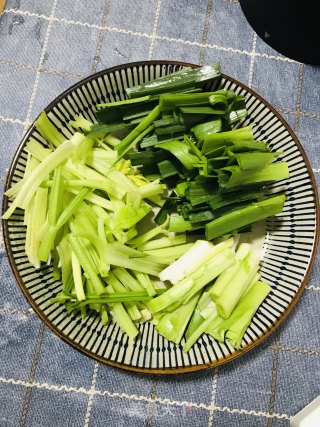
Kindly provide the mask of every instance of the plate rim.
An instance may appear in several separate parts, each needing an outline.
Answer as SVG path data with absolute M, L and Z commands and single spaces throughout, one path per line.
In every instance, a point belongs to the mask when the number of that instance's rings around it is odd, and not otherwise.
M 129 371 L 146 374 L 167 375 L 189 373 L 220 366 L 235 360 L 263 342 L 278 328 L 291 312 L 304 291 L 313 267 L 316 257 L 320 234 L 319 226 L 320 222 L 320 211 L 316 180 L 308 158 L 301 143 L 290 126 L 277 110 L 259 94 L 245 84 L 223 73 L 222 77 L 241 87 L 249 93 L 253 95 L 272 112 L 287 130 L 298 149 L 302 157 L 310 179 L 315 205 L 315 228 L 314 243 L 308 267 L 300 286 L 298 290 L 287 307 L 277 320 L 265 333 L 242 349 L 230 354 L 224 358 L 209 363 L 193 365 L 184 367 L 160 368 L 147 368 L 129 365 L 113 361 L 102 357 L 90 351 L 76 343 L 73 339 L 56 328 L 33 300 L 19 273 L 14 260 L 9 237 L 8 221 L 2 219 L 3 238 L 7 255 L 11 269 L 22 293 L 36 314 L 53 333 L 65 342 L 81 353 L 101 363 Z M 150 60 L 146 61 L 137 61 L 113 66 L 92 74 L 80 80 L 68 88 L 60 94 L 45 107 L 43 111 L 48 112 L 60 101 L 68 94 L 85 84 L 106 74 L 129 68 L 154 65 L 175 66 L 199 68 L 199 64 L 188 63 L 180 61 L 160 60 Z M 35 127 L 34 123 L 38 116 L 37 115 L 19 143 L 12 160 L 7 174 L 4 189 L 4 193 L 10 186 L 14 170 L 24 146 Z M 2 205 L 2 212 L 6 212 L 8 205 L 8 197 L 3 194 Z

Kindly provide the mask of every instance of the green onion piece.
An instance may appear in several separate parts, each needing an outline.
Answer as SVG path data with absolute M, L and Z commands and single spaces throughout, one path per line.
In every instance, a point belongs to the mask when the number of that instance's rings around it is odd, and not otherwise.
M 224 215 L 210 222 L 205 225 L 205 230 L 207 241 L 224 235 L 253 223 L 254 222 L 259 221 L 268 217 L 282 212 L 283 206 L 286 198 L 284 194 L 278 196 L 272 197 L 260 202 L 255 202 L 245 207 Z

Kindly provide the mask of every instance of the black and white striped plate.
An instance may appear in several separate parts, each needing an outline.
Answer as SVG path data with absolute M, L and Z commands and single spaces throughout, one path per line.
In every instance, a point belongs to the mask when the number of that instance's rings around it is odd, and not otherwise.
M 59 336 L 78 350 L 104 363 L 141 372 L 166 373 L 180 373 L 219 365 L 233 359 L 259 343 L 273 331 L 290 312 L 302 292 L 314 262 L 318 237 L 317 224 L 319 220 L 316 185 L 308 160 L 298 140 L 288 125 L 268 103 L 246 86 L 225 75 L 221 86 L 246 96 L 249 114 L 243 125 L 255 123 L 255 137 L 268 143 L 272 150 L 285 152 L 280 158 L 289 163 L 290 175 L 289 181 L 271 186 L 274 192 L 281 191 L 284 184 L 287 190 L 287 198 L 283 213 L 266 221 L 261 268 L 262 279 L 272 285 L 272 291 L 255 316 L 243 339 L 243 350 L 237 352 L 227 344 L 220 344 L 205 334 L 187 355 L 181 351 L 183 347 L 169 342 L 158 334 L 149 322 L 139 326 L 141 334 L 135 342 L 130 341 L 121 331 L 117 324 L 102 325 L 97 314 L 93 312 L 84 320 L 75 315 L 68 315 L 63 306 L 50 304 L 50 300 L 60 291 L 61 283 L 53 280 L 51 266 L 43 266 L 37 271 L 30 265 L 24 252 L 25 230 L 22 211 L 18 211 L 3 225 L 6 247 L 11 266 L 22 291 L 33 308 L 45 323 Z M 153 61 L 119 66 L 100 72 L 81 81 L 56 98 L 46 109 L 50 119 L 68 139 L 74 133 L 68 122 L 78 113 L 94 121 L 94 106 L 98 103 L 124 99 L 124 88 L 168 74 L 190 64 L 161 61 Z M 22 177 L 26 162 L 25 144 L 32 137 L 44 143 L 45 142 L 32 125 L 21 143 L 15 155 L 7 178 L 6 189 Z M 5 196 L 2 209 L 7 208 L 9 202 Z

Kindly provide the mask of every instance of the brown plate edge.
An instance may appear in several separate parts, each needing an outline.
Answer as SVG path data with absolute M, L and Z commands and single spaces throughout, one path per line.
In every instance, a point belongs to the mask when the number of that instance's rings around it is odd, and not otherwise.
M 312 187 L 315 204 L 316 229 L 313 250 L 309 265 L 303 280 L 297 292 L 288 306 L 275 323 L 269 330 L 244 348 L 233 353 L 223 359 L 205 364 L 173 368 L 144 368 L 132 366 L 112 361 L 97 355 L 79 345 L 52 325 L 48 317 L 42 312 L 34 301 L 26 288 L 20 275 L 16 268 L 9 240 L 9 232 L 6 220 L 2 220 L 4 241 L 7 254 L 12 271 L 22 292 L 34 311 L 49 328 L 54 333 L 64 341 L 80 352 L 101 363 L 126 370 L 147 374 L 168 375 L 193 372 L 210 368 L 218 367 L 239 357 L 246 353 L 266 339 L 274 332 L 287 317 L 295 306 L 303 291 L 306 285 L 314 264 L 316 257 L 319 240 L 319 230 L 320 218 L 319 201 L 316 182 L 310 163 L 300 142 L 288 124 L 278 112 L 263 98 L 249 87 L 235 79 L 223 74 L 226 79 L 240 86 L 253 95 L 261 102 L 269 108 L 286 128 L 292 138 L 297 146 L 303 158 L 308 171 Z M 44 110 L 49 111 L 62 99 L 70 92 L 95 78 L 105 75 L 107 73 L 119 71 L 123 69 L 148 65 L 153 65 L 176 66 L 198 68 L 200 65 L 176 61 L 163 60 L 154 60 L 150 61 L 141 61 L 119 65 L 100 71 L 81 80 L 70 87 L 53 100 Z M 25 144 L 34 128 L 32 124 L 21 141 L 17 149 L 9 169 L 5 183 L 4 192 L 9 188 L 13 172 L 21 152 Z M 4 196 L 2 206 L 2 213 L 8 208 L 8 198 Z

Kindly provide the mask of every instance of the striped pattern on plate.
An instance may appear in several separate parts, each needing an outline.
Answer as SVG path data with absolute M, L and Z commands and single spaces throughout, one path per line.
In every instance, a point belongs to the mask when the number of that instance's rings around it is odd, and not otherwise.
M 289 162 L 290 178 L 287 182 L 279 182 L 271 186 L 272 192 L 279 193 L 286 189 L 287 198 L 283 213 L 266 221 L 261 268 L 262 279 L 272 285 L 272 291 L 256 314 L 243 339 L 243 350 L 237 351 L 227 344 L 218 343 L 205 334 L 188 354 L 182 353 L 182 346 L 170 342 L 158 335 L 153 325 L 147 323 L 139 326 L 141 334 L 135 342 L 130 341 L 121 331 L 117 324 L 102 325 L 97 314 L 93 312 L 84 320 L 75 315 L 68 315 L 63 307 L 57 304 L 51 305 L 50 300 L 60 291 L 61 283 L 52 279 L 52 267 L 45 265 L 37 271 L 30 265 L 24 252 L 25 230 L 23 223 L 23 212 L 18 210 L 4 225 L 5 242 L 11 266 L 21 289 L 34 309 L 53 331 L 77 349 L 102 362 L 137 371 L 160 373 L 173 373 L 190 371 L 224 363 L 250 349 L 273 331 L 291 310 L 301 293 L 311 269 L 317 244 L 317 198 L 313 175 L 307 159 L 297 139 L 287 124 L 270 105 L 250 89 L 225 75 L 220 86 L 246 96 L 249 114 L 243 125 L 255 123 L 255 138 L 268 142 L 272 150 L 285 152 L 279 159 Z M 68 139 L 74 131 L 67 123 L 79 113 L 94 121 L 94 104 L 124 99 L 124 89 L 175 71 L 188 64 L 154 61 L 124 65 L 100 72 L 80 82 L 62 94 L 45 109 L 51 120 Z M 31 137 L 46 144 L 33 125 L 21 143 L 13 161 L 8 177 L 6 188 L 21 178 L 26 164 L 26 154 L 22 148 Z M 4 210 L 9 202 L 4 198 Z

